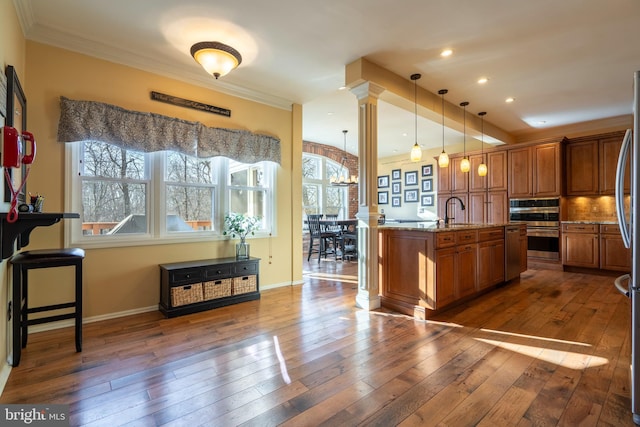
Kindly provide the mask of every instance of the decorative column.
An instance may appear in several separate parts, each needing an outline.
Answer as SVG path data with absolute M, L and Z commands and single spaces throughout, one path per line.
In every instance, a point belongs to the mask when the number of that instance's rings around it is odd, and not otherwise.
M 374 83 L 367 81 L 351 89 L 358 99 L 358 115 L 359 119 L 358 148 L 359 181 L 358 192 L 358 212 L 356 216 L 358 223 L 358 291 L 356 298 L 356 303 L 358 307 L 368 310 L 372 310 L 380 307 L 378 263 L 378 221 L 379 217 L 377 199 L 377 167 L 378 157 L 377 142 L 378 130 L 377 126 L 378 102 L 379 95 L 386 89 Z

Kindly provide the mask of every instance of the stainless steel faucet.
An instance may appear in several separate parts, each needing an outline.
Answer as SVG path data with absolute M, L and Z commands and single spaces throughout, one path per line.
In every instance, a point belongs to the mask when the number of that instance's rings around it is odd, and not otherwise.
M 465 206 L 463 202 L 460 198 L 456 196 L 452 196 L 447 199 L 445 203 L 445 225 L 449 224 L 451 220 L 456 218 L 450 218 L 448 212 L 448 205 L 449 201 L 453 199 L 457 199 L 460 203 L 461 207 L 461 210 L 465 210 Z

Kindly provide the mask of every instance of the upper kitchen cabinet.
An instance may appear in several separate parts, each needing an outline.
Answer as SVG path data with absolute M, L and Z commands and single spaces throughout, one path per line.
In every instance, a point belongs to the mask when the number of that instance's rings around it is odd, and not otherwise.
M 549 143 L 518 148 L 508 149 L 509 174 L 508 178 L 509 198 L 546 197 L 560 197 L 562 188 L 561 171 L 561 143 Z
M 586 196 L 615 194 L 615 179 L 618 157 L 624 135 L 624 131 L 600 136 L 592 136 L 588 138 L 579 138 L 570 140 L 566 147 L 565 177 L 567 186 L 567 196 Z M 629 165 L 625 177 L 625 192 L 630 192 L 630 180 Z
M 477 169 L 482 160 L 483 154 L 476 154 L 469 156 L 471 166 L 469 187 L 471 192 L 478 191 L 506 191 L 508 187 L 507 184 L 507 154 L 506 150 L 489 152 L 484 153 L 484 159 L 487 165 L 487 175 L 482 177 L 477 174 Z
M 445 168 L 438 167 L 438 194 L 451 193 L 467 193 L 469 189 L 469 181 L 468 177 L 469 173 L 465 173 L 460 170 L 460 165 L 463 159 L 463 156 L 451 156 L 449 166 Z

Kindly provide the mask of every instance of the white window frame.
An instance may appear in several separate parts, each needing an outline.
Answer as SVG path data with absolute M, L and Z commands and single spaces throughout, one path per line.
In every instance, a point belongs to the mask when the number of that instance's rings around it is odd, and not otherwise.
M 320 211 L 317 213 L 323 213 L 327 208 L 327 193 L 326 189 L 331 186 L 330 178 L 326 178 L 327 164 L 330 162 L 336 165 L 340 165 L 340 162 L 337 162 L 324 156 L 304 152 L 303 157 L 315 158 L 320 160 L 320 179 L 303 177 L 303 185 L 306 184 L 317 185 L 320 191 L 319 198 L 320 207 L 318 207 Z M 345 190 L 343 196 L 343 215 L 346 219 L 350 213 L 348 211 L 349 207 L 349 195 L 348 188 L 345 187 Z M 348 179 L 348 171 L 343 171 L 343 175 Z M 304 205 L 303 209 L 307 208 Z
M 228 161 L 224 158 L 213 158 L 216 163 L 217 178 L 212 186 L 214 190 L 212 230 L 187 232 L 166 232 L 165 190 L 167 183 L 165 179 L 165 151 L 145 154 L 146 165 L 149 175 L 146 203 L 148 233 L 108 235 L 82 235 L 82 219 L 65 222 L 65 245 L 93 248 L 120 247 L 225 240 L 230 238 L 223 235 L 224 227 L 224 217 L 229 208 Z M 65 143 L 65 211 L 82 213 L 81 177 L 79 168 L 82 142 Z M 277 195 L 275 189 L 277 165 L 271 162 L 263 162 L 264 178 L 264 190 L 266 203 L 264 220 L 265 228 L 256 231 L 254 238 L 273 236 L 277 235 L 276 206 Z M 189 184 L 189 186 L 198 186 L 198 184 Z

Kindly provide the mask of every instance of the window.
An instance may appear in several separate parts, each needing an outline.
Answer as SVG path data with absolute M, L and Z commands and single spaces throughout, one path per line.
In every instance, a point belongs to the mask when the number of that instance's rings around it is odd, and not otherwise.
M 348 218 L 348 187 L 335 187 L 330 185 L 330 180 L 332 176 L 336 176 L 340 170 L 340 163 L 334 161 L 327 158 L 306 153 L 303 153 L 303 186 L 302 190 L 303 204 L 303 210 L 305 214 L 324 213 L 334 213 L 338 214 L 340 218 Z M 346 179 L 347 178 L 348 170 L 343 170 Z
M 257 234 L 271 232 L 274 222 L 274 185 L 276 166 L 270 162 L 244 164 L 222 157 L 202 159 L 174 152 L 140 153 L 102 142 L 80 142 L 67 145 L 67 210 L 81 213 L 81 221 L 69 221 L 68 226 L 70 244 L 82 244 L 88 246 L 116 246 L 132 244 L 154 244 L 164 240 L 168 242 L 223 238 L 224 216 L 227 212 L 239 212 L 262 217 L 261 227 Z

